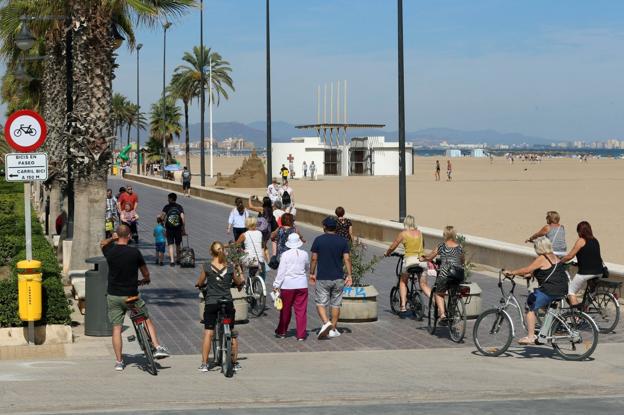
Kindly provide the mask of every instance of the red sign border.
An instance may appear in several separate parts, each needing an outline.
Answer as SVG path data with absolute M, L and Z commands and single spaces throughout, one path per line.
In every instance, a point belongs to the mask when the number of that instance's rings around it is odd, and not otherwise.
M 47 126 L 42 116 L 36 112 L 31 110 L 18 110 L 9 116 L 6 122 L 4 129 L 5 140 L 16 151 L 25 153 L 32 152 L 36 150 L 43 145 L 47 136 Z M 34 118 L 39 122 L 41 130 L 41 134 L 37 142 L 29 146 L 25 147 L 21 146 L 14 141 L 11 135 L 11 125 L 16 118 L 24 115 L 28 115 Z

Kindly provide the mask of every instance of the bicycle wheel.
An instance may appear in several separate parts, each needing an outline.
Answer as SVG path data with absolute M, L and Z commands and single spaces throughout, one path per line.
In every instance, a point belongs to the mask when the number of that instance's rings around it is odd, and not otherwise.
M 595 322 L 585 313 L 577 311 L 566 311 L 561 315 L 554 322 L 550 332 L 552 347 L 563 359 L 575 361 L 583 360 L 589 357 L 597 347 L 599 332 Z
M 254 276 L 251 282 L 251 295 L 250 310 L 251 314 L 257 317 L 261 316 L 264 312 L 266 303 L 265 287 L 264 282 L 259 276 Z
M 212 340 L 213 362 L 212 362 L 214 366 L 222 366 L 221 345 L 220 340 L 222 336 L 218 333 L 222 330 L 220 324 L 214 332 Z
M 438 309 L 435 303 L 434 298 L 434 291 L 432 290 L 429 298 L 428 309 L 428 332 L 433 335 L 436 331 L 438 316 Z
M 223 362 L 222 367 L 222 371 L 225 377 L 232 377 L 234 372 L 232 360 L 232 339 L 231 334 L 225 333 L 222 339 L 222 356 Z
M 473 340 L 476 347 L 483 355 L 495 357 L 500 355 L 508 349 L 512 341 L 512 321 L 508 314 L 498 309 L 489 309 L 480 314 L 475 323 L 473 330 Z
M 586 312 L 595 322 L 598 328 L 601 333 L 609 333 L 613 331 L 619 322 L 620 314 L 620 308 L 617 300 L 612 293 L 601 292 L 591 296 L 587 307 Z
M 451 340 L 457 343 L 461 343 L 465 335 L 467 322 L 467 318 L 465 309 L 465 305 L 462 299 L 454 294 L 449 294 L 449 302 L 448 300 L 449 307 L 447 313 L 447 322 L 449 329 L 449 333 Z
M 157 376 L 158 372 L 153 354 L 151 338 L 147 329 L 144 323 L 140 323 L 136 328 L 137 336 L 147 362 L 146 368 L 149 373 Z
M 418 291 L 414 290 L 409 301 L 410 308 L 412 311 L 414 316 L 418 321 L 422 321 L 424 317 L 424 307 L 421 295 Z
M 14 130 L 14 136 L 16 137 L 20 137 L 22 133 L 22 130 L 21 129 L 18 129 Z
M 394 314 L 398 314 L 400 310 L 400 295 L 398 287 L 394 286 L 391 290 L 390 295 L 390 303 L 391 309 Z

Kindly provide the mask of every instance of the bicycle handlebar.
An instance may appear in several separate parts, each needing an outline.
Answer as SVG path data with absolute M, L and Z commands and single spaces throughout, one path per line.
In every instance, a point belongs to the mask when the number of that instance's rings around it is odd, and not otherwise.
M 398 257 L 403 258 L 404 256 L 405 255 L 400 253 L 394 252 L 389 255 L 392 257 Z

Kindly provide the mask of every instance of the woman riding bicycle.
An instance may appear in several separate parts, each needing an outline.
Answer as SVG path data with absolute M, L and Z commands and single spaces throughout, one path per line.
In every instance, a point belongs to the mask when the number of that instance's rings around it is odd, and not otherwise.
M 220 299 L 225 298 L 230 302 L 226 305 L 227 314 L 233 319 L 235 313 L 232 296 L 230 290 L 232 283 L 239 287 L 243 285 L 245 280 L 241 269 L 227 262 L 223 244 L 220 242 L 214 241 L 210 248 L 212 259 L 209 263 L 204 263 L 199 277 L 195 285 L 196 287 L 201 288 L 205 287 L 205 292 L 204 299 L 205 303 L 204 314 L 204 335 L 202 347 L 202 363 L 198 369 L 203 372 L 207 372 L 209 369 L 208 361 L 215 328 L 217 324 L 219 309 L 218 303 Z M 238 344 L 238 340 L 235 335 L 232 341 L 232 361 L 236 371 L 239 367 L 237 363 Z M 233 323 L 231 327 L 233 330 Z
M 559 223 L 560 221 L 560 216 L 558 212 L 554 211 L 548 211 L 546 214 L 546 224 L 530 237 L 525 242 L 532 242 L 536 239 L 543 236 L 547 237 L 551 241 L 555 255 L 561 257 L 565 255 L 567 250 L 565 227 Z
M 424 253 L 424 241 L 422 233 L 418 230 L 413 216 L 407 215 L 404 220 L 404 230 L 400 232 L 385 254 L 385 256 L 389 256 L 401 243 L 404 247 L 404 255 L 402 271 L 400 277 L 399 287 L 400 295 L 400 306 L 399 317 L 403 319 L 408 317 L 408 312 L 406 309 L 407 298 L 408 268 L 416 266 L 420 266 L 423 270 L 427 270 L 427 262 L 421 262 L 420 258 Z M 431 289 L 427 282 L 426 278 L 419 278 L 420 287 L 426 297 L 430 297 Z
M 440 321 L 444 321 L 446 318 L 444 295 L 448 288 L 449 284 L 448 278 L 452 273 L 461 272 L 463 276 L 464 253 L 462 247 L 458 244 L 456 231 L 453 226 L 446 226 L 443 232 L 443 238 L 444 242 L 439 245 L 428 255 L 421 257 L 422 262 L 430 262 L 438 255 L 441 262 L 435 284 L 435 291 L 434 296 L 436 304 L 438 308 L 438 313 Z
M 257 217 L 249 217 L 245 220 L 245 224 L 247 231 L 240 235 L 236 243 L 243 246 L 245 254 L 241 261 L 249 270 L 250 276 L 259 270 L 259 274 L 262 279 L 265 279 L 266 272 L 265 265 L 265 255 L 262 247 L 263 243 L 263 236 L 261 231 L 257 230 Z
M 578 272 L 569 284 L 568 300 L 572 306 L 580 303 L 576 296 L 586 281 L 602 276 L 604 265 L 601 255 L 599 241 L 594 237 L 591 226 L 587 221 L 581 221 L 577 226 L 578 239 L 570 252 L 562 258 L 562 262 L 567 262 L 576 256 L 578 264 Z
M 538 256 L 531 264 L 525 267 L 509 271 L 504 271 L 505 275 L 510 276 L 515 275 L 527 278 L 535 277 L 539 283 L 539 287 L 532 292 L 527 299 L 527 308 L 526 318 L 528 335 L 517 342 L 524 345 L 534 344 L 537 337 L 535 334 L 536 316 L 535 312 L 541 308 L 547 308 L 553 301 L 565 297 L 568 291 L 568 279 L 563 264 L 553 252 L 551 241 L 545 237 L 539 237 L 534 242 L 534 248 Z

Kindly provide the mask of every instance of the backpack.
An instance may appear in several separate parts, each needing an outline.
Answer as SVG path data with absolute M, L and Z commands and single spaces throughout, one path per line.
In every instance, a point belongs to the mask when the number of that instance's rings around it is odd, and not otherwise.
M 182 177 L 184 181 L 188 181 L 190 180 L 190 176 L 191 176 L 189 171 L 187 170 L 182 173 Z
M 264 241 L 268 240 L 270 236 L 271 233 L 269 221 L 264 217 L 260 215 L 257 219 L 257 225 L 256 229 L 262 233 L 262 237 Z
M 181 217 L 181 213 L 178 207 L 176 206 L 172 206 L 167 212 L 165 221 L 167 226 L 170 227 L 176 227 L 176 228 L 182 225 Z
M 290 195 L 288 191 L 284 191 L 282 195 L 282 205 L 285 207 L 290 205 L 291 203 L 291 199 Z

